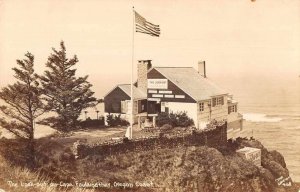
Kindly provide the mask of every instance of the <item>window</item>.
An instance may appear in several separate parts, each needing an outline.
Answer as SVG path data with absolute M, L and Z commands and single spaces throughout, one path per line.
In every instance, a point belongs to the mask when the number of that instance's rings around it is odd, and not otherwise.
M 204 103 L 202 102 L 200 103 L 199 104 L 199 111 L 204 111 Z
M 127 113 L 127 109 L 128 111 L 127 106 L 127 102 L 125 101 L 121 101 L 121 113 Z
M 161 112 L 165 112 L 165 105 L 166 107 L 165 103 L 166 102 L 161 102 Z
M 235 105 L 231 106 L 229 106 L 228 109 L 228 114 L 232 113 L 233 112 L 237 112 L 237 106 Z
M 216 106 L 223 105 L 224 103 L 224 97 L 216 97 L 212 99 L 213 107 Z
M 146 111 L 147 107 L 147 101 L 145 100 L 138 100 L 138 104 L 137 109 L 138 107 L 138 113 L 142 113 Z

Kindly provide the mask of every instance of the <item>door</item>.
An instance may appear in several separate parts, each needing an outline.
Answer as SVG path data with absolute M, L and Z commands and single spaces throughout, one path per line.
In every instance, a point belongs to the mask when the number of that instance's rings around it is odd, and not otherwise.
M 148 114 L 156 114 L 161 112 L 161 104 L 156 102 L 157 101 L 148 101 Z

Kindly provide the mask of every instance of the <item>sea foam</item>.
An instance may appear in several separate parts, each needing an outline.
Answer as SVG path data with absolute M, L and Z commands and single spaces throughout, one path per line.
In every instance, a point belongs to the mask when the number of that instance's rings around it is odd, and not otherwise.
M 269 117 L 265 114 L 257 113 L 247 113 L 243 114 L 243 119 L 247 120 L 245 121 L 256 122 L 270 122 L 270 123 L 274 122 L 278 122 L 282 120 L 282 118 L 276 117 Z

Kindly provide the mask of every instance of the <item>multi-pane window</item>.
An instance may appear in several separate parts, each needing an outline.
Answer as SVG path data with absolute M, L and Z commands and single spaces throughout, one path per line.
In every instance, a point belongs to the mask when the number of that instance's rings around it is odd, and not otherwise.
M 121 101 L 121 113 L 126 113 L 126 101 Z
M 232 113 L 233 112 L 237 112 L 237 106 L 235 105 L 231 106 L 229 106 L 228 109 L 228 114 Z
M 202 102 L 200 103 L 199 104 L 199 111 L 204 111 L 204 103 Z
M 215 106 L 223 105 L 224 103 L 224 97 L 216 97 L 212 99 L 213 108 Z

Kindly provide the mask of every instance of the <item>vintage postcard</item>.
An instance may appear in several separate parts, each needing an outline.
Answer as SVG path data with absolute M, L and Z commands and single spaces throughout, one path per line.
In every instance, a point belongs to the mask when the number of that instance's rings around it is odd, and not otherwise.
M 198 0 L 177 1 L 173 0 L 158 1 L 104 0 L 0 0 L 0 192 L 110 191 L 162 191 L 237 192 L 276 191 L 297 192 L 300 188 L 300 0 L 234 0 L 220 1 Z

